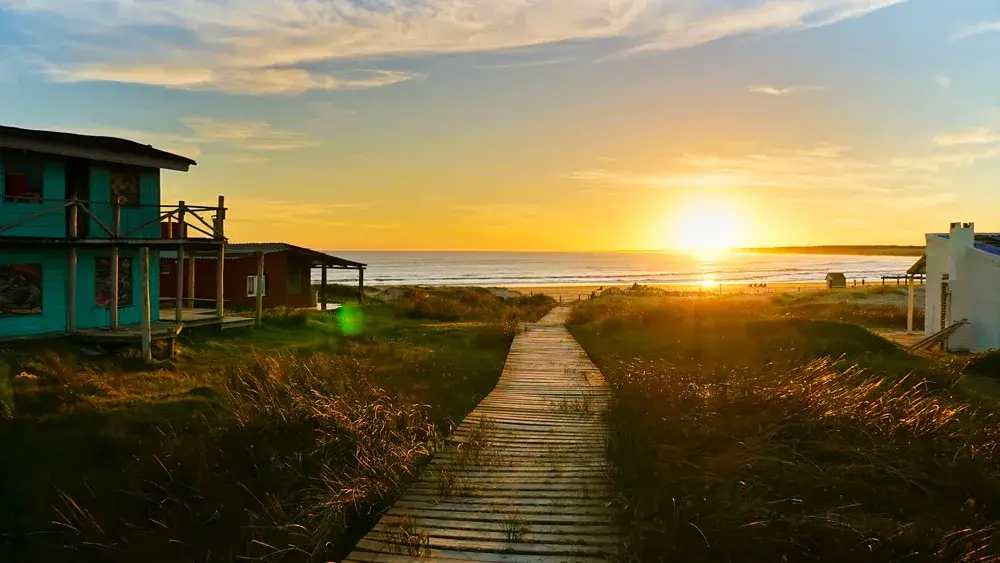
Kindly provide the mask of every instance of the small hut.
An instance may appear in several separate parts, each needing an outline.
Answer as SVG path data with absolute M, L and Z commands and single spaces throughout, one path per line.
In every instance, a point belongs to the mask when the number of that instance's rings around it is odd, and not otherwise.
M 841 288 L 847 288 L 847 282 L 845 274 L 840 272 L 829 272 L 826 277 L 826 282 L 828 289 Z

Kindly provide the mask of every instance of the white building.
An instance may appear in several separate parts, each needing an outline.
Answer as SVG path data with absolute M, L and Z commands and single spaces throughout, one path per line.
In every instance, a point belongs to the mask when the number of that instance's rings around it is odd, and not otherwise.
M 949 350 L 979 351 L 1000 348 L 1000 234 L 975 234 L 973 223 L 953 223 L 948 234 L 926 234 L 925 335 L 930 336 L 964 319 L 969 323 L 959 328 L 947 339 Z

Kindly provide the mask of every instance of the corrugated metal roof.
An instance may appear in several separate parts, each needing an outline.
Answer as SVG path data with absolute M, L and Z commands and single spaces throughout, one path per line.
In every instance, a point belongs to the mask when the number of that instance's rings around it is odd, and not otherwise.
M 34 141 L 92 149 L 103 150 L 171 161 L 187 166 L 197 164 L 194 160 L 182 156 L 157 149 L 149 145 L 145 145 L 131 140 L 112 137 L 85 135 L 72 133 L 42 130 L 36 130 L 0 125 L 0 136 L 9 138 L 28 139 Z
M 324 264 L 329 267 L 349 269 L 365 269 L 367 264 L 340 258 L 323 252 L 281 242 L 264 242 L 260 243 L 239 243 L 227 244 L 225 248 L 225 255 L 227 259 L 245 258 L 251 256 L 257 252 L 268 254 L 278 252 L 289 252 L 312 257 L 320 265 Z M 161 251 L 160 258 L 176 259 L 177 255 L 176 251 Z M 213 259 L 213 255 L 200 255 L 196 258 Z

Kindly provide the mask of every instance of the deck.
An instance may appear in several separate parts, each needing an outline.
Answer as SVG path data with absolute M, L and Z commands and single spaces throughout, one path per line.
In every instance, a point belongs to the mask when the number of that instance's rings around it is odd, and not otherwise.
M 253 318 L 235 316 L 217 317 L 215 309 L 185 309 L 182 313 L 183 322 L 179 324 L 175 321 L 175 309 L 161 309 L 159 322 L 153 322 L 150 326 L 151 340 L 162 340 L 174 338 L 186 327 L 196 327 L 218 325 L 221 330 L 233 328 L 252 326 L 255 322 Z M 105 327 L 82 329 L 77 330 L 73 335 L 83 340 L 111 342 L 126 342 L 139 341 L 141 337 L 141 325 L 136 324 L 121 326 L 115 330 Z
M 508 562 L 607 561 L 619 546 L 605 459 L 605 428 L 601 418 L 608 397 L 603 377 L 563 325 L 570 309 L 562 305 L 514 339 L 499 384 L 464 421 L 420 477 L 386 513 L 345 562 L 394 562 L 410 560 Z

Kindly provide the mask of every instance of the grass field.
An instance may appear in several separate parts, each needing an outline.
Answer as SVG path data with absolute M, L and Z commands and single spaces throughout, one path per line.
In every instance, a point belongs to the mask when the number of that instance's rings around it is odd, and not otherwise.
M 993 410 L 957 389 L 965 361 L 912 356 L 861 327 L 905 326 L 905 310 L 829 301 L 822 296 L 732 297 L 682 297 L 647 291 L 645 295 L 604 297 L 576 305 L 570 329 L 608 379 L 614 395 L 607 414 L 612 433 L 608 448 L 626 536 L 620 559 L 628 561 L 880 561 L 1000 561 L 1000 454 L 997 450 L 1000 422 Z
M 147 367 L 129 350 L 92 357 L 66 342 L 4 349 L 0 366 L 0 511 L 0 561 L 333 561 L 343 557 L 429 456 L 452 423 L 459 421 L 494 387 L 519 321 L 539 319 L 554 303 L 545 297 L 502 300 L 483 290 L 407 291 L 405 301 L 346 307 L 334 314 L 292 310 L 268 311 L 263 329 L 226 332 L 184 332 L 178 359 Z

